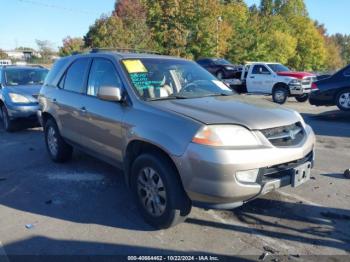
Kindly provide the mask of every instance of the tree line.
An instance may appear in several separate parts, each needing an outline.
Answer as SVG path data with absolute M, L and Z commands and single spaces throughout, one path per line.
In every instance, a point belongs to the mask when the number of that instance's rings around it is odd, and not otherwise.
M 297 70 L 321 71 L 338 69 L 346 64 L 350 63 L 350 35 L 335 34 L 329 35 L 324 25 L 310 18 L 304 0 L 261 0 L 260 5 L 247 6 L 244 0 L 117 0 L 113 12 L 109 15 L 103 15 L 91 25 L 86 35 L 82 38 L 67 37 L 63 41 L 63 45 L 60 49 L 60 54 L 64 56 L 90 48 L 127 48 L 153 50 L 163 54 L 195 59 L 202 57 L 224 57 L 238 64 L 248 61 L 274 61 L 283 63 Z

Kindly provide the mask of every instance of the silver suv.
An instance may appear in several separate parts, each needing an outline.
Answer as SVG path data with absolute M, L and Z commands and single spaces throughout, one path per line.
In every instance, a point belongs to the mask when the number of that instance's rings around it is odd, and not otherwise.
M 140 212 L 148 223 L 158 228 L 167 228 L 180 222 L 189 214 L 192 204 L 207 208 L 231 209 L 257 197 L 284 186 L 297 186 L 309 180 L 314 158 L 315 135 L 297 112 L 249 97 L 236 95 L 224 84 L 194 62 L 171 57 L 146 54 L 94 51 L 90 53 L 63 58 L 54 65 L 46 80 L 39 97 L 41 108 L 39 114 L 45 133 L 45 139 L 49 155 L 56 163 L 70 160 L 74 146 L 124 170 L 126 184 L 131 188 Z

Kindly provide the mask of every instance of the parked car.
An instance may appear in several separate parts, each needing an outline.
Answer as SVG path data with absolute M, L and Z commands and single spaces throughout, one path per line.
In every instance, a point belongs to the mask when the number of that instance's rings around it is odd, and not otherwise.
M 310 104 L 318 106 L 332 106 L 336 105 L 341 110 L 346 111 L 350 111 L 350 64 L 333 75 L 327 78 L 317 81 L 313 85 L 313 91 L 310 95 Z
M 233 88 L 239 92 L 257 93 L 264 94 L 271 94 L 274 102 L 281 104 L 285 103 L 288 97 L 294 97 L 299 102 L 305 102 L 308 100 L 308 96 L 311 91 L 311 86 L 313 81 L 316 80 L 316 76 L 310 73 L 304 72 L 296 72 L 292 71 L 287 67 L 279 63 L 259 62 L 250 62 L 245 65 L 240 75 L 240 83 L 233 85 Z
M 208 208 L 231 209 L 259 196 L 284 186 L 298 186 L 309 180 L 314 158 L 315 134 L 298 113 L 257 99 L 237 95 L 224 84 L 194 62 L 172 57 L 143 54 L 93 51 L 95 52 L 63 58 L 55 63 L 42 88 L 39 97 L 40 107 L 39 116 L 43 125 L 48 153 L 54 162 L 63 162 L 69 160 L 75 147 L 122 169 L 126 183 L 133 193 L 140 212 L 148 223 L 158 228 L 166 228 L 183 221 L 190 212 L 192 204 Z
M 24 120 L 38 123 L 37 118 L 37 111 L 39 107 L 37 99 L 40 89 L 48 72 L 47 69 L 37 66 L 4 66 L 0 68 L 0 117 L 3 123 L 4 129 L 9 132 L 14 130 L 15 121 L 19 122 Z
M 236 78 L 238 74 L 242 69 L 242 67 L 237 66 L 226 60 L 221 58 L 203 58 L 196 61 L 196 62 L 207 70 L 219 79 L 229 79 Z

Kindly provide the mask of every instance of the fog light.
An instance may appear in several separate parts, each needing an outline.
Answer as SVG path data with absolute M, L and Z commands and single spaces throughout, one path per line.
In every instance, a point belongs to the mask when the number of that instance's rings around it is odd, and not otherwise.
M 259 169 L 252 169 L 254 170 L 240 171 L 236 172 L 236 178 L 241 182 L 249 182 L 251 183 L 256 182 L 259 171 Z

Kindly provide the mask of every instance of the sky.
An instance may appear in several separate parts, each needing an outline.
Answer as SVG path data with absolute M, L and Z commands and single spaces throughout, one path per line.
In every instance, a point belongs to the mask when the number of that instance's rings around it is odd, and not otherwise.
M 35 39 L 45 40 L 49 40 L 52 44 L 56 48 L 62 44 L 62 39 L 67 36 L 78 37 L 84 36 L 92 23 L 103 14 L 110 14 L 113 9 L 115 0 L 0 0 L 0 49 L 8 50 L 21 46 L 36 48 Z M 350 10 L 350 0 L 335 0 L 331 1 L 325 0 L 305 0 L 311 17 L 325 24 L 329 33 L 350 33 L 350 19 L 348 19 L 348 10 Z M 246 0 L 248 5 L 261 2 L 259 0 Z

